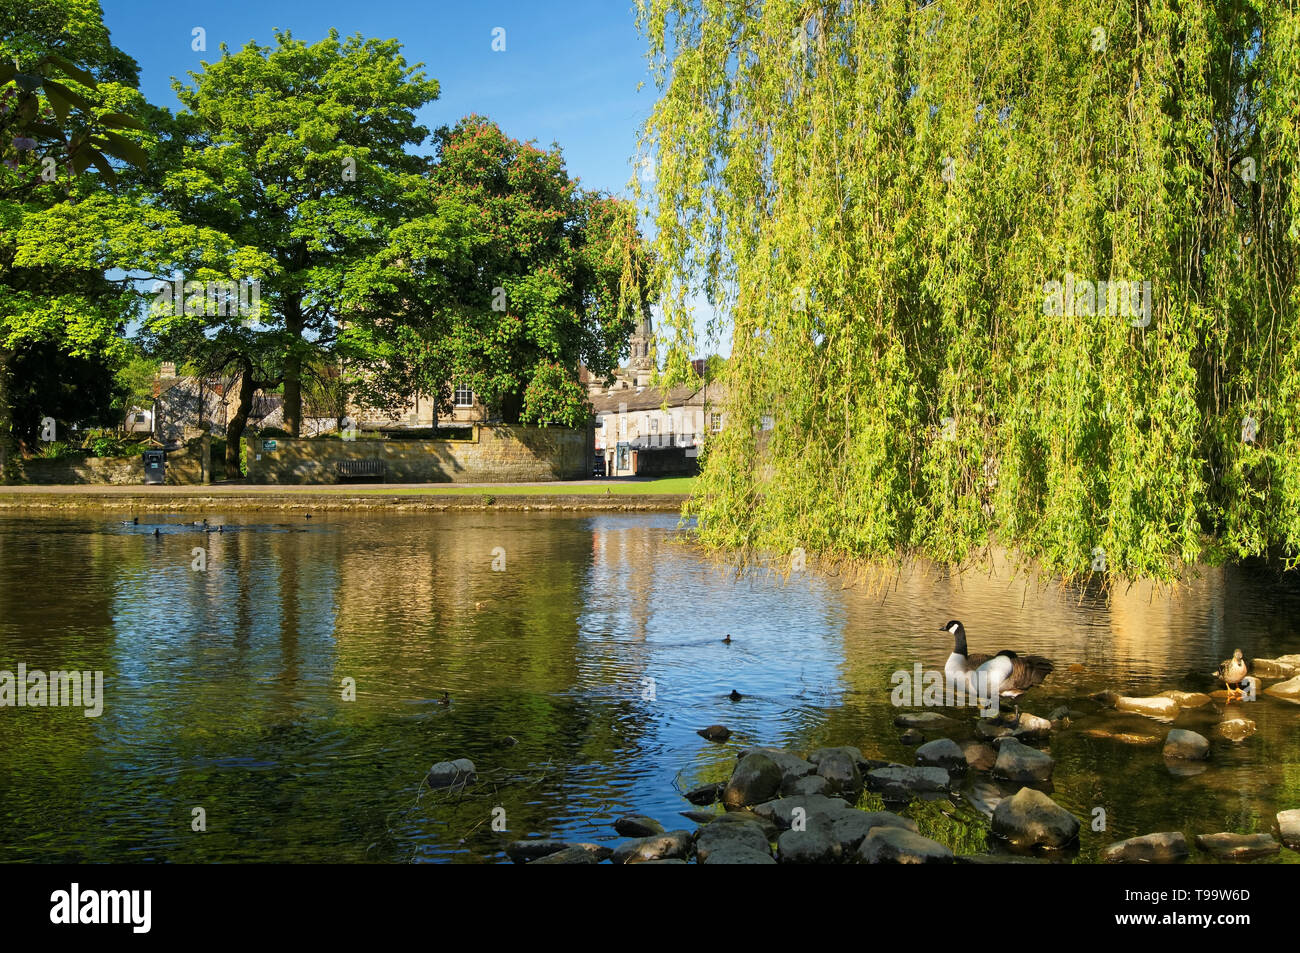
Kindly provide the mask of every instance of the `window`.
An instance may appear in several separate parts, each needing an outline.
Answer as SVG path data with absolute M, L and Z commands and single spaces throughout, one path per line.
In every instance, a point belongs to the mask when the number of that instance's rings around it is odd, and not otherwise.
M 711 414 L 711 429 L 713 433 L 719 433 L 722 429 L 723 423 L 722 414 Z
M 454 389 L 454 405 L 457 407 L 472 407 L 474 403 L 474 392 L 470 386 L 463 384 L 457 384 Z
M 143 413 L 137 413 L 135 416 L 135 422 L 140 423 L 144 423 L 146 420 L 146 415 Z

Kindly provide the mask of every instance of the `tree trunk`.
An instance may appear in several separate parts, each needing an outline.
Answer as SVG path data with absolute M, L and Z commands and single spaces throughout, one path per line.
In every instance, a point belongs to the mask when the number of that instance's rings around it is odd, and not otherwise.
M 242 440 L 247 421 L 249 417 L 257 383 L 253 380 L 252 367 L 244 366 L 241 370 L 238 396 L 236 408 L 227 425 L 225 457 L 226 461 L 226 479 L 231 480 L 241 473 L 240 464 Z
M 295 298 L 289 298 L 285 304 L 285 319 L 286 329 L 294 336 L 284 361 L 283 407 L 285 428 L 291 436 L 296 438 L 301 435 L 302 402 L 301 379 L 302 370 L 301 337 L 303 329 L 303 320 L 301 310 L 301 302 Z
M 11 402 L 10 374 L 13 352 L 7 349 L 0 348 L 0 485 L 16 482 L 18 478 L 18 454 L 13 425 L 13 410 Z

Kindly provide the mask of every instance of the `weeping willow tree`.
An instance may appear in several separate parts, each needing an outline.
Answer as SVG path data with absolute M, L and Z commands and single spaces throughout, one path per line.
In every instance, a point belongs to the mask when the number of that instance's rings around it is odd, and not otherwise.
M 1066 577 L 1101 569 L 1120 577 L 1176 578 L 1194 562 L 1300 554 L 1300 344 L 1296 337 L 1300 138 L 1300 17 L 1292 0 L 963 0 L 847 2 L 640 0 L 637 11 L 660 92 L 643 137 L 656 157 L 653 193 L 644 197 L 653 220 L 671 378 L 682 376 L 693 341 L 691 299 L 706 294 L 719 316 L 710 331 L 731 333 L 726 428 L 711 444 L 688 512 L 699 517 L 702 542 L 746 554 L 804 552 L 869 563 L 918 554 L 957 564 L 977 559 L 997 544 Z

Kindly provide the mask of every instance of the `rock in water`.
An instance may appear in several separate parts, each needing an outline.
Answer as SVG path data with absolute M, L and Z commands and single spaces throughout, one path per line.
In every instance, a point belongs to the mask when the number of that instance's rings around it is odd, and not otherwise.
M 918 730 L 913 728 L 909 728 L 901 733 L 900 738 L 901 743 L 908 746 L 915 747 L 925 742 L 925 736 Z
M 952 863 L 954 859 L 952 851 L 947 847 L 910 830 L 894 826 L 880 826 L 873 829 L 864 839 L 858 851 L 858 859 L 862 862 L 872 864 L 881 863 L 914 864 Z
M 1125 697 L 1121 696 L 1116 699 L 1114 707 L 1120 711 L 1132 712 L 1163 720 L 1172 720 L 1178 713 L 1180 706 L 1176 699 L 1165 696 L 1139 697 Z
M 554 853 L 545 855 L 530 862 L 534 864 L 594 864 L 598 863 L 597 857 L 582 847 L 575 845 Z
M 801 816 L 810 827 L 816 818 L 825 815 L 836 815 L 851 808 L 848 802 L 843 799 L 814 795 L 779 798 L 755 805 L 754 812 L 759 817 L 770 821 L 780 830 L 790 829 L 796 816 Z M 802 811 L 802 815 L 797 815 L 795 811 Z
M 967 740 L 960 745 L 969 770 L 986 771 L 991 769 L 996 762 L 997 752 L 990 746 L 974 740 Z
M 957 743 L 947 738 L 940 738 L 921 745 L 916 751 L 916 765 L 924 767 L 938 767 L 950 772 L 964 773 L 968 767 L 966 755 Z
M 948 789 L 950 778 L 946 770 L 935 767 L 910 767 L 899 765 L 891 765 L 869 771 L 866 777 L 866 787 L 870 790 L 880 792 L 887 801 L 905 801 L 921 794 L 942 792 Z
M 908 712 L 895 717 L 894 722 L 896 727 L 925 729 L 932 728 L 941 728 L 953 725 L 953 720 L 936 712 Z
M 730 737 L 731 733 L 729 729 L 722 725 L 712 725 L 703 729 L 697 730 L 697 734 L 707 740 L 720 743 L 725 741 Z
M 1012 797 L 1003 799 L 994 810 L 992 820 L 992 831 L 1019 848 L 1043 847 L 1060 848 L 1077 840 L 1080 824 L 1074 816 L 1054 802 L 1048 795 L 1029 787 L 1024 787 Z
M 1013 731 L 1013 735 L 1018 738 L 1043 739 L 1049 737 L 1052 730 L 1052 721 L 1026 712 L 1021 714 Z
M 768 851 L 739 846 L 727 845 L 714 850 L 709 854 L 707 859 L 699 862 L 708 865 L 723 865 L 776 864 L 777 862 Z
M 796 753 L 784 748 L 747 748 L 739 753 L 738 761 L 750 754 L 762 754 L 775 762 L 782 771 L 784 784 L 789 784 L 800 778 L 812 775 L 817 771 L 816 765 L 803 759 Z
M 772 759 L 762 754 L 755 753 L 747 755 L 739 761 L 722 794 L 724 805 L 730 810 L 768 801 L 779 794 L 783 776 L 781 769 Z
M 738 823 L 714 822 L 707 825 L 696 834 L 696 852 L 699 863 L 707 863 L 714 853 L 720 851 L 724 852 L 740 850 L 747 850 L 770 854 L 770 845 L 763 829 L 758 823 L 747 821 Z
M 1218 726 L 1219 733 L 1231 741 L 1238 742 L 1242 741 L 1254 734 L 1257 728 L 1256 724 L 1253 720 L 1240 716 L 1225 716 Z
M 689 802 L 698 806 L 708 806 L 719 800 L 725 787 L 725 782 L 719 782 L 700 786 L 688 791 L 684 795 Z
M 1267 693 L 1289 701 L 1300 702 L 1300 674 L 1285 681 L 1274 684 L 1265 689 Z
M 791 781 L 788 776 L 782 783 L 781 793 L 788 796 L 801 795 L 825 795 L 830 793 L 830 782 L 825 778 L 818 775 L 804 776 Z
M 1277 818 L 1282 842 L 1288 847 L 1294 850 L 1300 850 L 1300 808 L 1279 812 Z
M 563 850 L 571 846 L 568 842 L 551 839 L 537 839 L 535 840 L 521 840 L 508 843 L 505 848 L 506 855 L 515 863 L 526 863 Z
M 1280 849 L 1278 842 L 1269 834 L 1250 834 L 1219 833 L 1207 835 L 1196 835 L 1197 846 L 1221 859 L 1238 861 L 1249 860 L 1278 853 Z
M 897 827 L 914 832 L 918 831 L 915 822 L 908 818 L 889 812 L 868 812 L 852 809 L 823 816 L 822 823 L 828 827 L 831 840 L 839 846 L 842 854 L 848 856 L 858 849 L 865 838 L 871 831 L 879 827 Z
M 817 774 L 826 780 L 829 788 L 828 793 L 834 795 L 844 794 L 854 798 L 861 792 L 863 785 L 862 777 L 855 760 L 850 753 L 843 751 L 828 751 L 819 760 L 817 767 Z
M 610 861 L 615 864 L 632 864 L 673 858 L 684 859 L 688 856 L 692 846 L 692 835 L 688 831 L 681 830 L 622 842 L 615 847 Z
M 778 858 L 782 864 L 812 864 L 833 863 L 839 859 L 840 852 L 839 845 L 833 842 L 821 825 L 810 825 L 801 830 L 786 830 L 778 837 Z
M 629 815 L 616 820 L 613 825 L 616 832 L 624 837 L 637 838 L 652 836 L 666 832 L 663 825 L 650 817 L 638 815 Z
M 1210 743 L 1205 737 L 1196 732 L 1183 729 L 1173 729 L 1168 733 L 1163 750 L 1164 758 L 1172 760 L 1207 760 L 1210 755 Z
M 1054 768 L 1054 761 L 1049 755 L 1028 746 L 1013 738 L 1003 738 L 998 747 L 998 753 L 992 772 L 994 776 L 1021 783 L 1042 783 L 1051 779 Z
M 1185 860 L 1189 855 L 1189 847 L 1182 832 L 1160 832 L 1131 838 L 1110 844 L 1102 851 L 1101 860 L 1107 863 L 1175 863 Z
M 430 788 L 436 789 L 453 787 L 462 788 L 476 781 L 476 770 L 472 761 L 463 758 L 448 762 L 440 762 L 433 765 L 426 780 Z

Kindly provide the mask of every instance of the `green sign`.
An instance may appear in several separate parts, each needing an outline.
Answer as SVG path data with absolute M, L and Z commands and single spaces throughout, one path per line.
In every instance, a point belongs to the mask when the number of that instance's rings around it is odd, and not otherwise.
M 262 447 L 263 451 L 272 451 L 276 449 L 276 440 L 264 440 L 262 443 Z

